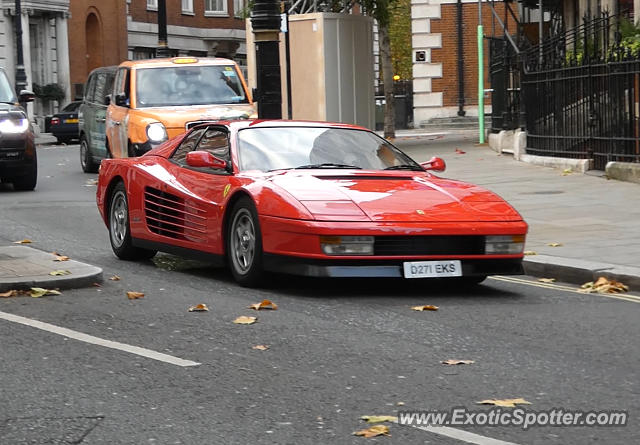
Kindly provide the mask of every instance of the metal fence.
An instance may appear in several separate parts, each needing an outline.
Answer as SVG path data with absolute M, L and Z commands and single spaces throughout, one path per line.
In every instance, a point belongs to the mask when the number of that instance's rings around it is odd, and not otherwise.
M 582 25 L 544 43 L 521 53 L 521 74 L 522 102 L 526 111 L 527 153 L 537 155 L 589 159 L 594 159 L 594 168 L 604 170 L 607 161 L 640 162 L 640 53 L 621 40 L 619 17 L 602 13 L 599 17 L 589 20 L 585 19 Z

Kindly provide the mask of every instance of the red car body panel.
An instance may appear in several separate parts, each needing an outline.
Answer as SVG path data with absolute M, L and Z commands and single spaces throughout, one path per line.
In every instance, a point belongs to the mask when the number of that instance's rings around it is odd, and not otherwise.
M 238 172 L 237 130 L 253 126 L 327 126 L 365 130 L 360 127 L 338 124 L 273 121 L 235 121 L 215 123 L 229 128 L 231 145 L 232 174 L 214 174 L 176 165 L 169 158 L 184 136 L 168 141 L 139 158 L 105 159 L 101 165 L 97 194 L 97 204 L 104 221 L 108 225 L 108 197 L 114 182 L 123 181 L 127 190 L 131 234 L 133 238 L 218 255 L 225 255 L 224 222 L 229 203 L 239 193 L 250 196 L 257 208 L 265 253 L 297 258 L 318 259 L 337 259 L 322 252 L 319 239 L 320 235 L 368 235 L 379 236 L 438 235 L 526 235 L 527 225 L 512 207 L 495 194 L 474 185 L 436 177 L 428 172 L 406 171 L 379 171 L 332 169 L 314 170 L 293 170 L 269 172 L 251 171 Z M 150 230 L 148 225 L 155 221 L 145 213 L 145 192 L 148 188 L 176 197 L 183 202 L 184 215 L 179 236 L 167 236 Z M 403 256 L 402 259 L 522 259 L 521 253 L 514 255 L 426 255 Z M 398 260 L 397 256 L 341 256 L 338 260 Z

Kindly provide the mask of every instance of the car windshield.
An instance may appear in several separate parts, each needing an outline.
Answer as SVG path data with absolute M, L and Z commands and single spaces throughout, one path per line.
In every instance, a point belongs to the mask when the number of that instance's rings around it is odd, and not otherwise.
M 369 131 L 353 129 L 316 127 L 272 127 L 270 128 L 247 128 L 240 131 L 238 137 L 238 154 L 240 171 L 255 170 L 268 171 L 284 169 L 334 168 L 351 168 L 373 170 L 397 169 L 423 171 L 420 165 L 382 138 Z
M 0 74 L 0 102 L 9 103 L 13 103 L 17 102 L 15 94 L 5 73 L 3 70 Z
M 140 108 L 149 107 L 172 106 L 249 103 L 240 79 L 234 67 L 230 65 L 198 66 L 190 66 L 178 65 L 169 67 L 137 69 L 136 78 L 136 106 Z

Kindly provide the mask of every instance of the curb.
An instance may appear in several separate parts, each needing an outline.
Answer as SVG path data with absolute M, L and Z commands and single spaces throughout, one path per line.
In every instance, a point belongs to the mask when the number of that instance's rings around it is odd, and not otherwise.
M 0 292 L 16 289 L 27 289 L 33 287 L 68 289 L 72 288 L 89 287 L 94 283 L 103 281 L 103 272 L 101 268 L 77 261 L 71 260 L 60 262 L 54 262 L 55 255 L 29 247 L 21 246 L 0 246 Z M 52 276 L 48 273 L 54 270 L 68 270 L 72 274 L 60 276 Z
M 623 283 L 633 290 L 640 291 L 640 268 L 636 267 L 616 265 L 614 264 L 590 261 L 545 255 L 526 256 L 523 262 L 525 274 L 540 277 L 552 277 L 569 283 L 582 285 L 587 282 L 594 281 L 603 276 L 608 279 L 612 279 Z

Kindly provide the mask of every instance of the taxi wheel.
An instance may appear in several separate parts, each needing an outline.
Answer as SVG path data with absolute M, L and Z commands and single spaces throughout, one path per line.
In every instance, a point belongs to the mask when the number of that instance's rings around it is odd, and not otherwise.
M 227 257 L 233 277 L 242 287 L 257 287 L 262 281 L 263 275 L 263 257 L 261 232 L 256 208 L 251 199 L 247 197 L 243 197 L 236 202 L 232 209 L 227 232 Z
M 135 247 L 132 242 L 131 232 L 130 228 L 128 202 L 126 190 L 123 183 L 119 182 L 114 188 L 111 194 L 108 217 L 109 227 L 109 236 L 112 248 L 116 256 L 123 260 L 135 260 L 150 259 L 156 254 L 156 250 L 151 250 Z
M 93 160 L 90 153 L 88 143 L 85 136 L 82 136 L 80 143 L 80 160 L 82 169 L 86 173 L 96 173 L 98 170 L 98 166 Z

